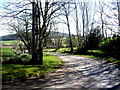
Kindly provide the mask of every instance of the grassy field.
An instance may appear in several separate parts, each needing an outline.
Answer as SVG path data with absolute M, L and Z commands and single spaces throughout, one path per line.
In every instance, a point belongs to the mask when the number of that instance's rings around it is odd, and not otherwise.
M 6 59 L 10 57 L 14 56 L 14 52 L 12 51 L 11 46 L 20 41 L 16 40 L 12 40 L 10 41 L 0 41 L 0 44 L 2 44 L 1 48 L 0 46 L 1 50 L 1 54 L 3 59 Z
M 1 56 L 2 54 L 2 59 L 4 60 L 9 58 L 15 55 L 15 54 L 12 50 L 11 48 L 2 48 L 1 54 L 2 52 Z
M 2 44 L 1 51 L 2 59 L 4 60 L 9 59 L 9 58 L 14 56 L 15 54 L 12 50 L 12 46 L 18 43 L 19 42 L 21 41 L 17 40 L 11 40 L 9 41 L 0 41 L 0 44 Z

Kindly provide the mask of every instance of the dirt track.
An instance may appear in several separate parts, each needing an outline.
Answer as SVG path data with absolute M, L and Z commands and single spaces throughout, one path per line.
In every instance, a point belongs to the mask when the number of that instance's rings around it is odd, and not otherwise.
M 61 68 L 54 72 L 52 72 L 48 74 L 43 78 L 38 78 L 26 81 L 27 82 L 21 83 L 9 84 L 3 85 L 3 89 L 22 89 L 20 90 L 27 89 L 37 89 L 52 88 L 112 88 L 116 90 L 116 89 L 118 90 L 120 88 L 119 83 L 120 85 L 120 71 L 118 67 L 111 63 L 107 63 L 107 61 L 101 60 L 97 60 L 85 57 L 78 56 L 72 55 L 60 54 L 52 53 L 48 53 L 54 55 L 58 57 L 62 60 L 64 64 Z

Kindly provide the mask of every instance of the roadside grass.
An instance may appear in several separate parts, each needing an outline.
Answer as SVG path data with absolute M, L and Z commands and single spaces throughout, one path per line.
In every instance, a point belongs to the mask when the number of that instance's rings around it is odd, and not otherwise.
M 100 50 L 88 50 L 88 52 L 96 53 L 100 54 L 104 54 L 104 52 Z
M 86 54 L 82 55 L 83 54 L 78 54 L 76 55 L 87 57 L 98 59 L 105 60 L 115 63 L 120 64 L 120 60 L 114 58 L 105 54 L 105 53 L 100 50 L 88 50 Z
M 111 62 L 113 62 L 119 64 L 120 64 L 120 60 L 114 58 L 105 54 L 103 51 L 99 50 L 89 50 L 84 54 L 79 53 L 77 54 L 73 54 L 76 55 L 87 57 L 96 59 L 107 60 Z
M 58 53 L 69 52 L 70 50 L 70 48 L 61 48 L 57 50 L 56 53 Z M 55 52 L 55 49 L 44 49 L 44 52 Z M 74 47 L 72 48 L 75 50 L 78 48 Z
M 92 58 L 104 59 L 104 60 L 108 60 L 108 61 L 113 62 L 120 64 L 120 60 L 114 58 L 105 54 L 103 51 L 100 50 L 88 50 L 88 53 L 89 55 L 88 56 L 92 57 Z M 87 55 L 86 56 L 87 56 Z
M 53 53 L 61 53 L 73 55 L 83 56 L 86 57 L 98 59 L 107 60 L 111 62 L 113 62 L 119 64 L 120 64 L 120 60 L 116 59 L 105 54 L 103 51 L 99 50 L 88 50 L 85 54 L 77 53 L 78 54 L 74 53 L 73 53 L 68 52 L 71 50 L 68 48 L 62 48 L 60 49 L 56 52 Z M 53 50 L 50 49 L 49 48 L 48 52 L 54 50 L 52 49 Z M 77 48 L 74 48 L 75 51 Z
M 54 52 L 55 49 L 45 49 L 42 51 L 47 52 Z
M 48 54 L 44 54 L 44 58 L 43 56 L 44 62 L 43 60 L 44 64 L 40 66 L 41 65 L 29 65 L 13 64 L 2 64 L 2 77 L 3 83 L 6 82 L 22 81 L 26 80 L 28 78 L 32 77 L 36 77 L 41 76 L 49 72 L 58 68 L 59 68 L 62 63 L 60 59 L 55 56 L 50 55 Z

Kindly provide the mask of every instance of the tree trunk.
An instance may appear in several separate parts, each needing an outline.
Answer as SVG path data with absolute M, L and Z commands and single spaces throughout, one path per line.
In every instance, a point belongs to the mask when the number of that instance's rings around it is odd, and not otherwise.
M 77 7 L 76 3 L 75 3 L 76 15 L 76 26 L 77 38 L 77 45 L 78 43 L 77 47 L 80 48 L 80 37 L 79 33 L 78 20 L 78 15 L 76 14 L 78 14 L 77 10 L 78 12 Z
M 71 47 L 70 52 L 73 52 L 73 48 L 71 36 L 70 28 L 68 16 L 66 16 L 68 29 L 70 42 L 70 49 Z
M 83 29 L 83 40 L 84 38 L 85 34 L 84 36 L 85 33 L 84 28 L 85 28 L 85 24 L 84 15 L 84 11 L 82 17 Z
M 32 15 L 32 49 L 31 50 L 32 54 L 32 58 L 30 62 L 30 64 L 37 65 L 43 65 L 43 50 L 39 41 L 38 37 L 39 37 L 37 33 L 34 33 L 37 31 L 38 33 L 38 27 L 36 26 L 36 22 L 38 25 L 38 19 L 37 21 L 38 18 L 36 14 L 37 14 L 36 11 L 36 6 L 34 5 L 36 5 L 34 1 L 32 4 L 33 9 L 31 10 L 33 10 L 32 13 L 33 17 Z M 39 21 L 39 23 L 40 23 L 40 22 Z
M 36 60 L 35 47 L 35 2 L 32 2 L 32 44 L 31 49 L 32 57 L 32 61 L 30 62 L 34 62 L 34 60 Z
M 37 64 L 42 65 L 43 65 L 43 50 L 41 46 L 40 46 L 38 50 L 37 51 L 37 55 L 38 61 L 37 59 Z

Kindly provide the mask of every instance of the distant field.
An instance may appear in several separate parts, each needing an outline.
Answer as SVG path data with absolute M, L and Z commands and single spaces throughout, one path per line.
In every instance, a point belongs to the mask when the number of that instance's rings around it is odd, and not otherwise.
M 1 54 L 2 52 L 1 56 L 2 54 L 2 58 L 3 60 L 8 58 L 14 56 L 15 53 L 10 49 L 12 48 L 2 48 Z
M 2 59 L 5 60 L 8 58 L 12 57 L 12 55 L 13 57 L 15 53 L 12 51 L 12 48 L 14 44 L 19 42 L 19 40 L 12 40 L 8 41 L 0 41 L 1 47 L 1 51 Z
M 15 44 L 16 43 L 21 42 L 18 40 L 12 40 L 8 41 L 0 41 L 0 44 L 2 44 L 6 46 L 11 46 Z

